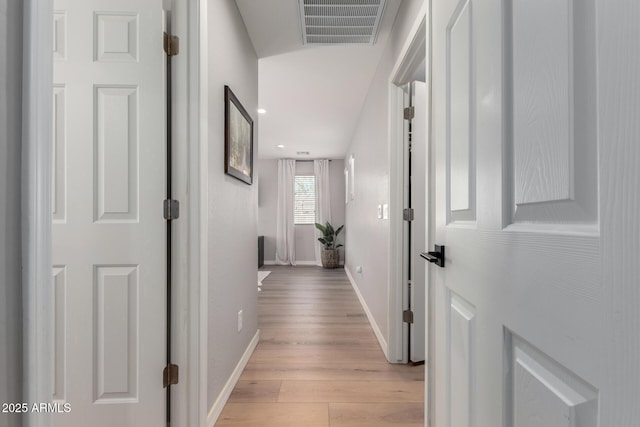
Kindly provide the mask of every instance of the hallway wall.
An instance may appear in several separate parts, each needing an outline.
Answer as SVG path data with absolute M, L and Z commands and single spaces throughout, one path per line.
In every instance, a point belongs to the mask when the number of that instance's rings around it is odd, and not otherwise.
M 411 28 L 425 0 L 404 0 L 400 6 L 390 38 L 369 90 L 359 121 L 346 157 L 353 155 L 355 160 L 355 199 L 348 203 L 346 209 L 346 239 L 350 242 L 346 247 L 346 268 L 351 274 L 370 311 L 377 326 L 384 339 L 388 342 L 389 268 L 389 221 L 377 217 L 378 205 L 389 203 L 389 122 L 388 115 L 390 75 Z M 362 273 L 355 273 L 358 266 L 362 266 Z
M 259 198 L 258 233 L 265 236 L 265 262 L 275 262 L 276 244 L 277 189 L 277 159 L 260 159 L 258 163 L 259 167 Z M 344 161 L 340 159 L 334 159 L 330 163 L 331 206 L 332 216 L 332 225 L 338 226 L 344 224 L 345 218 L 345 208 Z M 305 263 L 315 262 L 314 244 L 316 240 L 315 233 L 315 227 L 311 225 L 295 225 L 296 241 L 296 260 Z M 313 162 L 296 162 L 296 174 L 313 174 Z M 339 237 L 344 241 L 344 231 Z M 344 253 L 341 251 L 341 260 L 344 260 Z
M 21 192 L 20 167 L 21 159 L 22 59 L 22 29 L 23 3 L 11 0 L 0 0 L 0 402 L 22 402 L 22 314 L 21 269 Z M 22 426 L 19 414 L 4 414 L 0 414 L 0 427 Z
M 258 60 L 235 2 L 231 1 L 214 1 L 207 4 L 208 53 L 208 182 L 204 184 L 208 187 L 208 354 L 207 402 L 210 409 L 216 402 L 257 331 L 257 201 L 258 195 L 257 170 L 254 170 L 254 185 L 248 185 L 224 173 L 224 85 L 228 85 L 254 120 L 254 154 L 257 149 Z M 237 329 L 238 310 L 243 310 L 243 328 L 240 333 Z

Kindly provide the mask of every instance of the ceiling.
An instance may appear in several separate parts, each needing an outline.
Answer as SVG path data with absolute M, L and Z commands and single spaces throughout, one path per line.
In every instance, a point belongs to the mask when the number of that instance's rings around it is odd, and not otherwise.
M 370 85 L 385 46 L 401 0 L 388 0 L 376 44 L 372 45 L 311 46 L 303 45 L 298 0 L 235 0 L 238 6 L 259 60 L 259 105 L 268 112 L 258 116 L 258 157 L 266 159 L 281 158 L 344 158 L 356 126 Z M 309 155 L 297 155 L 302 151 Z

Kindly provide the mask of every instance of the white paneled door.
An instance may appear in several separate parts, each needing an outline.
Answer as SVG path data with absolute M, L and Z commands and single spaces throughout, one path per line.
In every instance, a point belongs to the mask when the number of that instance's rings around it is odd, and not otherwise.
M 600 427 L 601 396 L 610 367 L 605 364 L 608 338 L 605 328 L 608 289 L 602 274 L 598 179 L 608 171 L 598 160 L 597 58 L 595 0 L 443 0 L 433 2 L 433 146 L 436 158 L 435 183 L 436 187 L 435 244 L 446 245 L 445 268 L 429 265 L 434 282 L 435 344 L 434 422 L 436 427 Z
M 162 208 L 166 185 L 165 158 L 165 101 L 162 0 L 108 0 L 92 1 L 54 0 L 54 133 L 53 202 L 54 318 L 51 325 L 54 336 L 54 401 L 68 403 L 69 413 L 55 414 L 55 426 L 160 426 L 165 422 L 165 393 L 162 382 L 162 373 L 165 363 L 165 277 L 166 229 Z

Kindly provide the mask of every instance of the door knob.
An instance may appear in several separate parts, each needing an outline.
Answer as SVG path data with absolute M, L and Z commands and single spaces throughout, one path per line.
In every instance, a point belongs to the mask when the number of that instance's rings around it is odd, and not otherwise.
M 424 252 L 420 253 L 420 256 L 431 263 L 433 263 L 441 267 L 445 266 L 445 245 L 434 245 L 434 251 Z

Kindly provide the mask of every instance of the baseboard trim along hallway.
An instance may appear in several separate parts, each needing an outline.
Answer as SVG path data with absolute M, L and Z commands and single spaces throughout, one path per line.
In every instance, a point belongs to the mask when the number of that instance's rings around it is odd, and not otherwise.
M 256 334 L 255 334 L 226 384 L 217 399 L 211 407 L 207 417 L 207 426 L 209 427 L 215 424 L 230 396 L 240 377 L 259 342 L 260 330 L 257 330 Z
M 387 360 L 389 360 L 388 345 L 380 329 L 375 320 L 375 319 L 359 289 L 357 284 L 347 266 L 345 266 L 344 269 L 347 276 L 360 302 L 372 328 L 376 337 Z

